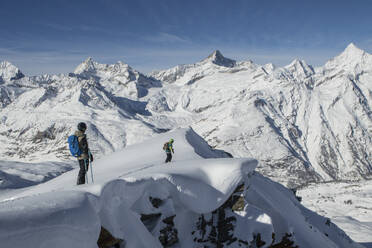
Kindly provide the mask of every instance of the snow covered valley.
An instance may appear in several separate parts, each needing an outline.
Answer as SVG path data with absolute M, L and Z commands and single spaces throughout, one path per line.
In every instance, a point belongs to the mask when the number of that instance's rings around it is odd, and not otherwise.
M 333 182 L 321 184 L 313 184 L 297 191 L 297 195 L 302 196 L 302 204 L 308 208 L 316 212 L 321 215 L 329 218 L 350 236 L 354 240 L 363 243 L 368 243 L 372 246 L 372 181 L 363 181 L 361 182 Z

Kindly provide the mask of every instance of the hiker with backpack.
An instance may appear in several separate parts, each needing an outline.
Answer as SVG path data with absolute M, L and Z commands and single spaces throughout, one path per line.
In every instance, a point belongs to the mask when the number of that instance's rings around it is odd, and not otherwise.
M 170 141 L 165 143 L 163 146 L 163 149 L 166 153 L 167 159 L 166 157 L 165 163 L 170 162 L 171 162 L 172 158 L 172 152 L 174 155 L 174 151 L 173 144 L 174 140 L 172 139 L 170 139 Z
M 87 138 L 85 132 L 87 128 L 87 126 L 84 122 L 80 122 L 77 127 L 78 131 L 75 131 L 75 134 L 70 136 L 68 139 L 69 146 L 71 154 L 78 159 L 78 161 L 80 168 L 77 180 L 77 185 L 84 184 L 85 184 L 86 180 L 86 174 L 88 170 L 89 166 L 89 161 L 93 163 L 93 155 L 90 153 L 88 145 Z

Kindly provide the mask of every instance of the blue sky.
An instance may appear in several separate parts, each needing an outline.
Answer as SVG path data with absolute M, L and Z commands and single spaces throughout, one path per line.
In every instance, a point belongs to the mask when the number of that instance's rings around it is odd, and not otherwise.
M 89 56 L 101 63 L 114 63 L 120 60 L 143 72 L 149 72 L 156 69 L 165 69 L 180 64 L 194 63 L 206 57 L 214 50 L 219 49 L 225 56 L 239 61 L 250 59 L 259 64 L 271 62 L 279 66 L 289 64 L 294 58 L 300 58 L 315 66 L 324 64 L 327 60 L 341 52 L 351 42 L 368 52 L 372 53 L 372 1 L 366 0 L 345 1 L 261 0 L 189 0 L 185 1 L 173 0 L 43 0 L 3 0 L 0 6 L 0 61 L 7 60 L 18 66 L 26 75 L 36 75 L 44 73 L 65 73 L 73 71 L 75 67 Z

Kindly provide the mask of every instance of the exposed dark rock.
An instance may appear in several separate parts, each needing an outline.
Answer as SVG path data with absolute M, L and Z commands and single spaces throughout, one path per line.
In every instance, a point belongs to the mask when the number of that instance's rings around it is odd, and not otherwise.
M 330 218 L 329 220 L 328 217 L 325 224 L 328 226 L 332 225 L 331 224 Z
M 17 80 L 22 78 L 26 76 L 22 73 L 22 72 L 18 70 L 16 74 L 17 75 L 15 75 L 11 78 L 9 79 L 12 80 Z
M 215 50 L 211 55 L 210 54 L 206 60 L 208 60 L 217 65 L 225 67 L 233 67 L 236 65 L 236 61 L 231 59 L 226 58 L 223 56 L 219 50 Z
M 295 242 L 291 240 L 292 234 L 290 234 L 286 233 L 285 235 L 279 243 L 274 244 L 275 242 L 275 235 L 273 232 L 272 237 L 273 241 L 269 248 L 299 248 L 298 246 L 293 243 Z
M 238 196 L 240 197 L 237 197 L 236 201 L 232 207 L 230 208 L 234 211 L 243 211 L 246 204 L 245 200 L 243 196 Z
M 153 214 L 141 214 L 141 218 L 140 218 L 143 223 L 149 231 L 150 232 L 152 232 L 157 225 L 161 216 L 161 213 L 155 213 Z
M 235 243 L 238 247 L 257 248 L 267 245 L 267 241 L 262 240 L 262 233 L 254 233 L 252 240 L 245 240 L 238 236 L 234 233 L 238 216 L 234 211 L 243 211 L 247 204 L 244 197 L 244 192 L 247 186 L 241 183 L 222 206 L 210 213 L 205 214 L 201 214 L 195 224 L 195 228 L 191 233 L 194 242 L 200 247 L 215 247 L 219 248 L 228 247 Z M 141 220 L 148 229 L 150 233 L 159 233 L 158 238 L 163 247 L 172 247 L 179 242 L 178 233 L 174 222 L 176 215 L 169 216 L 164 219 L 162 211 L 163 200 L 149 196 L 149 200 L 154 207 L 158 209 L 159 213 L 141 214 Z M 271 245 L 270 243 L 268 247 L 273 248 L 298 248 L 298 246 L 291 240 L 292 234 L 287 234 L 279 240 L 277 241 L 273 232 Z
M 164 219 L 163 218 L 162 222 L 167 225 L 162 229 L 160 231 L 159 240 L 163 247 L 170 247 L 175 244 L 179 241 L 178 236 L 178 232 L 174 225 L 174 221 L 173 221 L 176 216 L 174 215 L 175 216 L 171 216 Z
M 196 224 L 196 230 L 191 233 L 194 237 L 193 240 L 201 245 L 200 247 L 215 247 L 219 248 L 228 247 L 237 241 L 239 247 L 256 248 L 262 247 L 266 245 L 266 241 L 263 241 L 260 233 L 255 233 L 252 240 L 245 240 L 236 237 L 234 233 L 235 225 L 237 220 L 235 216 L 231 215 L 232 211 L 239 211 L 243 210 L 246 204 L 243 194 L 245 188 L 244 184 L 239 185 L 231 196 L 221 207 L 209 214 L 201 214 Z M 272 238 L 272 242 L 269 247 L 272 248 L 298 248 L 291 239 L 292 234 L 286 234 L 279 242 L 275 239 L 275 235 L 273 232 Z
M 97 242 L 98 247 L 101 248 L 109 248 L 114 247 L 116 248 L 125 247 L 125 243 L 123 240 L 115 238 L 108 230 L 101 226 L 101 230 L 99 238 Z
M 241 196 L 241 194 L 244 190 L 244 184 L 239 185 L 232 195 L 221 207 L 214 211 L 210 214 L 200 216 L 196 225 L 198 231 L 192 235 L 197 236 L 193 240 L 199 243 L 212 244 L 219 248 L 220 247 L 228 246 L 239 240 L 234 236 L 234 230 L 235 226 L 236 218 L 235 216 L 229 216 L 225 213 L 233 208 L 238 209 L 244 209 L 245 203 L 244 197 Z
M 352 200 L 349 199 L 349 200 L 343 202 L 348 205 L 352 205 L 353 204 Z
M 164 201 L 158 198 L 154 198 L 150 196 L 149 199 L 149 200 L 153 206 L 153 207 L 158 208 L 159 208 L 159 207 L 163 202 Z
M 296 195 L 297 191 L 297 189 L 293 188 L 291 189 L 290 189 L 293 193 L 298 201 L 301 202 L 302 201 L 302 197 Z
M 190 85 L 203 78 L 205 76 L 203 75 L 201 76 L 197 76 L 191 77 L 193 78 L 189 80 L 186 84 L 186 85 Z
M 253 236 L 253 240 L 251 242 L 251 246 L 249 247 L 256 247 L 258 248 L 264 246 L 266 243 L 265 242 L 261 240 L 261 235 L 259 232 L 258 234 L 254 234 Z

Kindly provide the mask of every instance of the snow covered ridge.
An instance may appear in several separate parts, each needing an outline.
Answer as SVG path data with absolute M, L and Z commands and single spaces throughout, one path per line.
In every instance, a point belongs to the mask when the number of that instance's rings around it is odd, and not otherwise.
M 188 65 L 180 65 L 170 69 L 145 75 L 121 62 L 111 65 L 100 64 L 89 58 L 76 68 L 75 72 L 68 75 L 48 75 L 15 79 L 4 79 L 0 86 L 0 152 L 3 159 L 26 161 L 63 161 L 69 158 L 66 142 L 67 136 L 72 133 L 78 122 L 85 121 L 88 125 L 88 135 L 93 152 L 99 157 L 139 142 L 158 134 L 179 127 L 190 126 L 214 148 L 226 151 L 234 157 L 255 157 L 260 161 L 258 171 L 281 183 L 294 187 L 311 182 L 368 179 L 372 176 L 372 113 L 371 106 L 372 56 L 350 43 L 343 53 L 327 62 L 323 67 L 315 68 L 301 60 L 296 60 L 287 66 L 277 68 L 271 64 L 259 65 L 249 61 L 238 62 L 224 57 L 218 50 L 202 61 Z
M 229 158 L 219 158 L 224 154 L 210 148 L 192 129 L 180 129 L 173 132 L 160 135 L 140 144 L 130 146 L 109 156 L 104 157 L 93 163 L 95 183 L 81 186 L 74 186 L 77 170 L 68 172 L 48 182 L 34 186 L 9 198 L 0 200 L 0 233 L 1 247 L 44 247 L 97 247 L 97 241 L 102 227 L 126 247 L 217 247 L 269 247 L 280 243 L 286 247 L 361 247 L 350 239 L 335 225 L 328 220 L 303 207 L 296 199 L 292 192 L 280 185 L 254 172 L 258 160 L 246 158 L 235 159 Z M 164 165 L 161 149 L 154 149 L 170 138 L 175 137 L 175 161 Z

